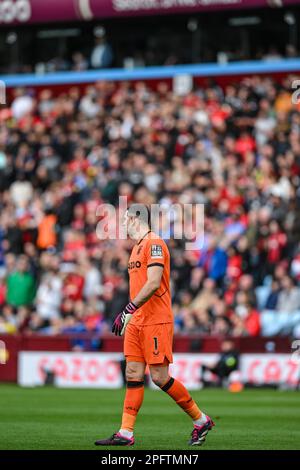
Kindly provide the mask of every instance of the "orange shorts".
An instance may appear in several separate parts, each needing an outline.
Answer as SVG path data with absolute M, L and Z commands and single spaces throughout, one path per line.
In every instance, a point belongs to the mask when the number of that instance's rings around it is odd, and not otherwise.
M 124 353 L 126 361 L 143 362 L 150 365 L 168 364 L 173 362 L 172 347 L 173 349 L 173 323 L 140 326 L 129 323 L 125 330 L 124 345 Z

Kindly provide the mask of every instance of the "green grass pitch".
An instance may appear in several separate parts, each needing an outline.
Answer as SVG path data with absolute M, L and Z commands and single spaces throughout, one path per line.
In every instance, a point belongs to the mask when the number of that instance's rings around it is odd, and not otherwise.
M 0 449 L 57 449 L 74 450 L 91 449 L 100 452 L 94 445 L 95 439 L 109 436 L 119 428 L 124 390 L 97 390 L 57 389 L 49 387 L 30 389 L 22 389 L 16 386 L 1 384 L 0 389 Z M 191 393 L 201 408 L 215 420 L 216 426 L 209 434 L 206 443 L 197 449 L 202 452 L 206 450 L 263 449 L 300 449 L 300 392 L 287 392 L 271 390 L 250 390 L 235 394 L 222 390 L 205 390 Z M 190 420 L 164 392 L 146 390 L 143 406 L 137 420 L 135 433 L 136 443 L 133 448 L 121 448 L 127 451 L 133 449 L 160 450 L 174 450 L 191 449 L 187 444 L 191 428 Z

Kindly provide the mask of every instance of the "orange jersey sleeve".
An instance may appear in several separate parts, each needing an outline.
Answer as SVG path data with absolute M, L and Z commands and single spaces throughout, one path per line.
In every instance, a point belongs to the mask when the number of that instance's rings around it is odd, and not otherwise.
M 152 266 L 159 265 L 163 267 L 169 264 L 169 252 L 167 247 L 165 243 L 162 239 L 148 239 L 147 242 L 145 252 L 145 256 L 147 263 L 147 268 Z

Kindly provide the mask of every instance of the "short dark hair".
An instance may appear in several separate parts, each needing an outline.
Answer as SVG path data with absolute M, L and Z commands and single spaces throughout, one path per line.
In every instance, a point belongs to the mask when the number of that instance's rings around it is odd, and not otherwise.
M 128 216 L 136 217 L 142 222 L 150 227 L 151 221 L 151 213 L 150 209 L 147 205 L 138 203 L 134 203 L 127 209 L 128 213 Z

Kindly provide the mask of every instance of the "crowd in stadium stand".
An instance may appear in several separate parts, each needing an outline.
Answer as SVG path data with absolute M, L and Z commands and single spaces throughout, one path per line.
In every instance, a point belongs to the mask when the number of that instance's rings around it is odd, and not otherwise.
M 132 68 L 137 67 L 164 65 L 164 66 L 191 63 L 211 62 L 215 61 L 221 64 L 225 64 L 232 61 L 255 60 L 262 60 L 266 62 L 271 62 L 287 58 L 287 59 L 298 58 L 299 54 L 298 50 L 291 44 L 287 44 L 283 55 L 275 46 L 263 49 L 260 49 L 253 55 L 248 54 L 239 47 L 232 49 L 225 48 L 217 53 L 206 51 L 203 57 L 192 58 L 187 52 L 185 47 L 183 51 L 173 50 L 167 53 L 163 49 L 158 51 L 156 47 L 140 53 L 136 52 L 133 56 L 128 55 L 115 58 L 113 49 L 108 42 L 102 43 L 96 42 L 89 56 L 80 51 L 76 51 L 71 54 L 68 59 L 57 56 L 43 64 L 43 72 L 50 72 L 71 70 L 74 71 L 85 71 L 89 69 L 98 69 L 116 67 Z M 33 71 L 32 65 L 23 67 L 23 72 Z M 16 72 L 22 72 L 22 69 L 17 68 Z M 39 70 L 39 63 L 37 70 Z
M 30 29 L 22 33 L 22 41 L 16 32 L 11 31 L 0 33 L 0 42 L 11 48 L 11 53 L 0 56 L 0 74 L 33 73 L 40 74 L 70 71 L 79 72 L 111 68 L 125 68 L 130 69 L 148 66 L 170 66 L 174 65 L 207 63 L 216 62 L 223 65 L 229 62 L 253 60 L 272 62 L 284 59 L 292 59 L 299 58 L 300 54 L 295 41 L 289 42 L 292 38 L 286 38 L 284 30 L 280 33 L 280 29 L 273 33 L 271 43 L 268 30 L 263 28 L 250 32 L 246 30 L 243 40 L 239 40 L 239 36 L 224 27 L 223 19 L 218 28 L 214 23 L 217 33 L 212 30 L 204 32 L 200 48 L 199 39 L 192 39 L 190 31 L 187 35 L 188 28 L 178 29 L 165 29 L 165 23 L 158 25 L 154 32 L 153 27 L 147 23 L 143 23 L 135 30 L 136 34 L 133 42 L 131 35 L 133 29 L 128 25 L 126 30 L 107 29 L 100 25 L 88 29 L 79 30 L 73 41 L 68 41 L 62 37 L 55 38 L 50 32 L 50 38 L 39 38 L 39 34 Z M 33 50 L 28 47 L 28 43 L 35 43 L 37 47 Z M 273 20 L 267 19 L 270 25 Z
M 119 195 L 127 197 L 128 202 L 158 203 L 167 208 L 174 204 L 200 203 L 205 205 L 205 240 L 195 240 L 193 250 L 185 250 L 185 240 L 167 239 L 172 258 L 171 275 L 176 332 L 244 336 L 256 336 L 262 333 L 262 314 L 266 311 L 278 316 L 283 313 L 291 318 L 300 310 L 300 106 L 292 103 L 290 90 L 291 76 L 276 84 L 271 78 L 252 77 L 222 88 L 212 81 L 183 96 L 178 96 L 162 82 L 155 91 L 143 83 L 98 83 L 82 92 L 76 86 L 56 97 L 50 89 L 34 92 L 17 88 L 10 106 L 0 111 L 0 333 L 35 332 L 47 334 L 93 332 L 97 334 L 110 331 L 112 320 L 128 301 L 127 262 L 132 244 L 130 240 L 100 240 L 95 229 L 99 220 L 96 210 L 105 201 L 117 207 Z M 278 332 L 300 336 L 299 319 L 289 331 Z
M 115 55 L 112 47 L 108 42 L 103 44 L 96 42 L 89 55 L 80 50 L 76 50 L 67 54 L 67 57 L 63 57 L 57 54 L 44 62 L 40 62 L 29 64 L 13 63 L 0 67 L 1 74 L 14 73 L 35 73 L 39 74 L 70 71 L 79 72 L 96 69 L 115 68 L 125 68 L 129 69 L 148 66 L 157 66 L 161 65 L 166 66 L 179 65 L 193 63 L 217 62 L 223 65 L 234 61 L 257 60 L 267 62 L 271 62 L 286 59 L 300 58 L 299 52 L 292 44 L 287 44 L 283 54 L 275 47 L 260 49 L 253 55 L 248 54 L 239 47 L 235 50 L 226 48 L 222 51 L 213 53 L 212 51 L 206 50 L 202 57 L 191 57 L 191 54 L 187 54 L 186 46 L 182 51 L 175 50 L 166 52 L 158 45 L 143 52 L 139 52 Z

